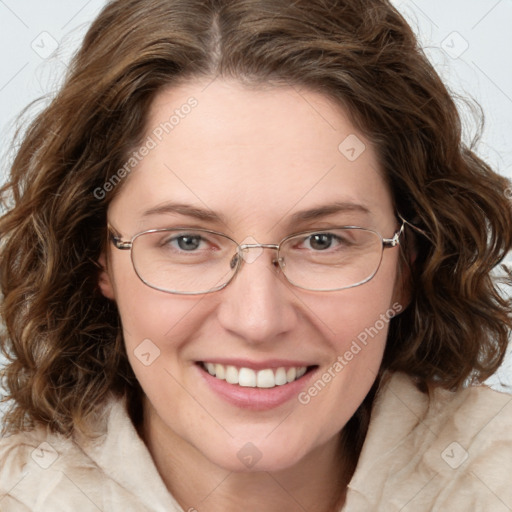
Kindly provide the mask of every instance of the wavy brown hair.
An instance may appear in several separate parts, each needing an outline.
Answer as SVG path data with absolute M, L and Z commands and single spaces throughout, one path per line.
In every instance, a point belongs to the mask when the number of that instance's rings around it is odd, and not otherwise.
M 128 397 L 134 419 L 139 411 L 141 391 L 125 356 L 117 307 L 97 290 L 98 259 L 106 241 L 106 209 L 122 183 L 98 201 L 93 192 L 110 180 L 141 141 L 150 104 L 161 88 L 200 78 L 229 77 L 248 85 L 284 85 L 303 87 L 326 95 L 347 110 L 357 128 L 373 142 L 394 198 L 397 211 L 417 227 L 414 262 L 410 268 L 411 294 L 409 308 L 392 320 L 382 370 L 407 372 L 425 392 L 436 386 L 458 390 L 466 381 L 481 382 L 495 372 L 503 359 L 511 326 L 511 306 L 490 273 L 512 247 L 512 210 L 505 191 L 511 185 L 483 162 L 462 140 L 460 119 L 455 103 L 421 49 L 411 28 L 387 0 L 114 0 L 107 5 L 90 28 L 59 93 L 26 131 L 1 195 L 8 211 L 0 219 L 2 316 L 5 326 L 1 345 L 9 361 L 2 375 L 12 407 L 6 417 L 6 430 L 15 431 L 43 422 L 53 430 L 69 435 L 75 428 L 84 429 L 111 392 Z M 365 433 L 378 380 L 345 429 L 355 461 Z M 409 262 L 411 245 L 402 246 L 404 262 Z

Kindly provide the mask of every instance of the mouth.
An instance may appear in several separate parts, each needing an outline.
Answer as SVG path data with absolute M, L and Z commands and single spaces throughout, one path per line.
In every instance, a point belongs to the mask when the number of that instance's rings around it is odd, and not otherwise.
M 258 370 L 242 366 L 227 365 L 205 361 L 201 361 L 196 364 L 204 371 L 216 379 L 238 387 L 268 389 L 285 386 L 301 379 L 308 373 L 317 368 L 317 365 L 305 366 L 281 366 L 273 368 L 262 368 Z

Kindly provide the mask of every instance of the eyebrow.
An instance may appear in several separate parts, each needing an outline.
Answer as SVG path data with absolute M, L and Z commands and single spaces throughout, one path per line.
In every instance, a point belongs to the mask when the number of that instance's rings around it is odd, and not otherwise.
M 187 204 L 177 203 L 166 203 L 149 209 L 143 212 L 143 217 L 147 217 L 160 214 L 178 214 L 195 218 L 199 220 L 212 222 L 225 223 L 225 219 L 220 215 L 211 210 L 195 207 Z
M 291 225 L 302 222 L 310 221 L 340 213 L 361 213 L 368 216 L 371 212 L 367 207 L 361 204 L 350 202 L 336 202 L 330 204 L 300 211 L 293 214 L 288 222 Z M 149 217 L 153 215 L 166 214 L 178 214 L 213 223 L 227 224 L 225 217 L 209 209 L 197 207 L 182 203 L 169 203 L 158 205 L 143 212 L 143 217 Z
M 290 224 L 314 220 L 339 213 L 361 213 L 366 215 L 370 215 L 370 210 L 365 206 L 361 204 L 350 202 L 337 202 L 323 206 L 300 211 L 292 215 L 289 221 Z

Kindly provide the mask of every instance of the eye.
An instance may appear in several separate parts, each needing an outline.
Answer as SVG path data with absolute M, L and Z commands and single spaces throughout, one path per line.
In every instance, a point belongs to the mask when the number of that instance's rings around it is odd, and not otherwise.
M 338 236 L 332 233 L 317 233 L 310 235 L 304 240 L 303 244 L 306 249 L 311 249 L 315 251 L 323 251 L 344 244 L 344 240 Z
M 202 240 L 200 236 L 194 235 L 193 236 L 187 235 L 182 236 L 178 237 L 177 236 L 176 241 L 180 249 L 187 251 L 192 251 L 198 248 L 201 244 Z
M 182 251 L 192 252 L 205 247 L 201 247 L 207 242 L 201 235 L 195 234 L 181 234 L 179 235 L 165 238 L 161 243 L 162 246 L 169 246 L 174 249 L 178 249 Z
M 306 244 L 309 244 L 309 247 L 315 250 L 323 250 L 327 249 L 331 247 L 333 243 L 333 235 L 327 234 L 314 234 L 307 239 Z

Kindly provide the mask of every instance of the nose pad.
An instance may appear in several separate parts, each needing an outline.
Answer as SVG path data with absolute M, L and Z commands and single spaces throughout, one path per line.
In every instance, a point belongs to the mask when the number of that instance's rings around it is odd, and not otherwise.
M 223 297 L 219 304 L 217 311 L 217 318 L 223 329 L 235 334 L 249 343 L 274 343 L 278 336 L 293 330 L 297 323 L 297 314 L 295 310 L 294 297 L 289 295 L 289 291 L 278 284 L 276 280 L 280 265 L 280 260 L 275 257 L 269 257 L 254 264 L 247 264 L 245 252 L 240 251 L 230 259 L 230 265 L 233 271 L 239 269 L 244 266 L 237 279 L 232 279 L 230 286 L 222 291 Z M 249 252 L 258 248 L 248 247 Z
M 249 256 L 250 253 L 249 248 L 244 248 L 241 253 L 240 251 L 234 254 L 230 261 L 230 269 L 233 270 L 239 265 L 241 260 L 247 263 L 251 263 L 255 261 L 263 252 L 263 248 L 251 247 L 252 251 L 256 252 L 256 255 L 252 257 Z M 285 264 L 284 258 L 281 257 L 277 258 L 272 258 L 271 263 L 275 269 L 284 270 Z M 258 251 L 254 251 L 255 248 Z
M 284 271 L 285 263 L 285 262 L 283 258 L 281 257 L 277 258 L 274 258 L 272 261 L 273 266 L 277 269 L 283 269 Z
M 250 235 L 242 241 L 239 247 L 239 253 L 244 262 L 249 264 L 253 263 L 263 254 L 265 245 L 258 244 L 260 243 Z

